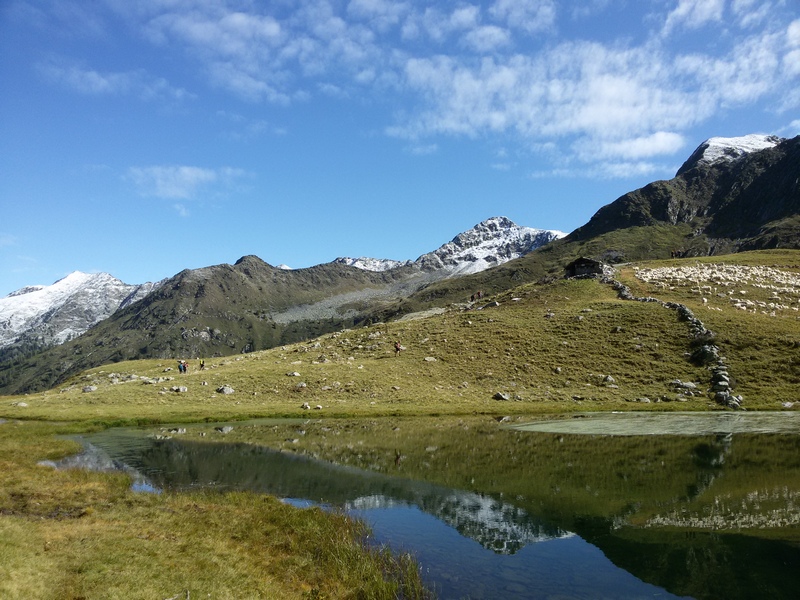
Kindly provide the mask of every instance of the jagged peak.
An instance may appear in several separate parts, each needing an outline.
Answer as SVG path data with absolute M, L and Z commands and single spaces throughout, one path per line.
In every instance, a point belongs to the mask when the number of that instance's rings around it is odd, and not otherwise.
M 414 264 L 428 271 L 439 271 L 453 275 L 478 272 L 520 256 L 542 245 L 566 235 L 561 231 L 536 229 L 518 225 L 506 216 L 495 216 L 482 221 L 470 229 L 459 234 L 435 250 L 422 255 L 414 261 L 408 260 L 402 261 L 364 257 L 357 258 L 339 257 L 332 262 L 370 271 L 385 271 Z

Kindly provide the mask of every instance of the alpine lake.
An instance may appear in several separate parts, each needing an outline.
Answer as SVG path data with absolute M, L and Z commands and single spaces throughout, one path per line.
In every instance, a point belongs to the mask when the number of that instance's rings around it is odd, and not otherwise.
M 139 429 L 114 429 L 82 438 L 85 454 L 62 461 L 64 466 L 128 470 L 138 491 L 207 487 L 222 491 L 243 489 L 275 495 L 299 506 L 315 505 L 352 514 L 371 525 L 374 543 L 415 555 L 428 586 L 440 599 L 623 598 L 797 598 L 800 588 L 800 412 L 762 413 L 641 413 L 578 414 L 546 417 L 382 417 L 378 419 L 279 419 Z

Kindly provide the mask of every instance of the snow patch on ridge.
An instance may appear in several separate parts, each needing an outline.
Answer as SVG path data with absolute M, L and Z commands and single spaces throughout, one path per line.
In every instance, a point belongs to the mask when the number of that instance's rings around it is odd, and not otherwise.
M 332 262 L 353 267 L 368 271 L 379 272 L 393 269 L 412 264 L 411 260 L 401 261 L 389 259 L 378 259 L 366 257 L 355 258 L 343 257 L 339 257 Z
M 762 150 L 773 147 L 782 141 L 781 137 L 755 134 L 745 135 L 747 136 L 726 138 L 722 137 L 713 137 L 705 142 L 706 147 L 703 153 L 703 158 L 700 160 L 709 164 L 722 161 L 732 161 L 752 152 Z

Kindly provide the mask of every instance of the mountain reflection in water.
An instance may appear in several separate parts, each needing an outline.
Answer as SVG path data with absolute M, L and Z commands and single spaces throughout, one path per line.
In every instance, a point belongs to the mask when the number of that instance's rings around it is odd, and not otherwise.
M 414 553 L 441 598 L 541 598 L 557 595 L 572 598 L 690 597 L 701 598 L 795 598 L 800 580 L 800 438 L 797 434 L 718 433 L 680 436 L 575 434 L 524 431 L 500 426 L 489 418 L 398 419 L 236 424 L 228 435 L 213 435 L 213 426 L 190 428 L 184 436 L 158 440 L 133 433 L 107 432 L 91 440 L 119 461 L 137 470 L 157 487 L 184 489 L 201 486 L 222 489 L 246 489 L 343 508 L 371 523 L 378 541 Z

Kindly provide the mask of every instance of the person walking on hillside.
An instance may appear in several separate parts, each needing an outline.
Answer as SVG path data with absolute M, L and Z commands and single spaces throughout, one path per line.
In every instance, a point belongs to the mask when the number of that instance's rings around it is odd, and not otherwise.
M 395 357 L 399 356 L 400 353 L 403 348 L 402 347 L 399 341 L 396 341 L 394 345 L 395 355 Z

